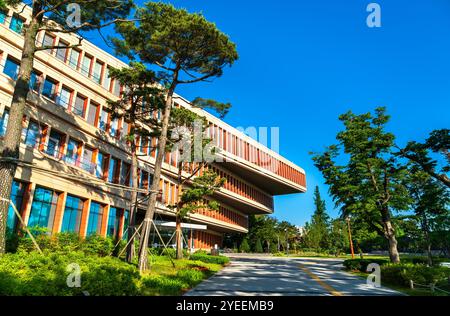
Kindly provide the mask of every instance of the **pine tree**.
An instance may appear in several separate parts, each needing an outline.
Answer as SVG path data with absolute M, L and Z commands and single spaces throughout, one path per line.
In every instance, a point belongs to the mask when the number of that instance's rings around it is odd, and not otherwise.
M 312 218 L 311 223 L 308 228 L 308 239 L 310 247 L 314 248 L 319 252 L 323 250 L 328 249 L 329 245 L 329 217 L 326 211 L 326 205 L 324 200 L 322 200 L 318 186 L 316 186 L 314 194 L 314 201 L 315 209 Z

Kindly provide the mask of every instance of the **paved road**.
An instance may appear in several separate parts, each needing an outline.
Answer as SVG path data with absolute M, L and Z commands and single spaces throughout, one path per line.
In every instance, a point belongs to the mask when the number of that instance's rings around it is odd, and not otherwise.
M 301 296 L 332 296 L 401 295 L 400 293 L 386 288 L 374 288 L 367 285 L 365 279 L 350 274 L 342 270 L 342 260 L 336 259 L 288 258 L 248 255 L 230 255 L 231 264 L 212 277 L 185 294 L 187 296 L 225 296 L 229 295 L 244 296 L 268 296 L 272 295 Z

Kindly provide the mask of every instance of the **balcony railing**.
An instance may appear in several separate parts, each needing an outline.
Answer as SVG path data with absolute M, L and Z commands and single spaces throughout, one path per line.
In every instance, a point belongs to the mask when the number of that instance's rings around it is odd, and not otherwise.
M 78 156 L 77 154 L 67 153 L 66 150 L 62 149 L 60 146 L 51 144 L 40 145 L 40 150 L 46 154 L 60 161 L 72 166 L 78 167 L 88 172 L 94 176 L 97 164 Z

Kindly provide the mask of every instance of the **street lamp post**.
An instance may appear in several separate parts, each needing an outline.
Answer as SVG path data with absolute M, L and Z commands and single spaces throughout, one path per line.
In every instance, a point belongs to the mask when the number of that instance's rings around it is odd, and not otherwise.
M 288 230 L 286 227 L 285 231 L 286 247 L 286 254 L 288 257 L 289 253 L 289 249 L 288 236 Z
M 354 258 L 354 251 L 352 239 L 350 223 L 350 217 L 347 217 L 346 219 L 348 226 L 348 233 L 349 237 L 350 247 L 352 258 L 353 260 Z

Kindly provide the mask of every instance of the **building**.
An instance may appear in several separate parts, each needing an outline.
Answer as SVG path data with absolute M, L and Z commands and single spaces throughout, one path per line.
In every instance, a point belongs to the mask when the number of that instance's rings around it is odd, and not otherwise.
M 130 157 L 128 147 L 124 138 L 129 124 L 120 119 L 111 119 L 107 109 L 106 100 L 120 97 L 121 86 L 108 76 L 109 67 L 126 67 L 126 64 L 83 39 L 81 47 L 36 52 L 34 68 L 26 113 L 23 119 L 23 132 L 20 150 L 21 159 L 34 166 L 20 165 L 16 173 L 11 200 L 15 203 L 24 221 L 29 227 L 38 226 L 46 227 L 50 232 L 77 232 L 83 237 L 93 234 L 123 237 L 128 222 Z M 302 169 L 207 112 L 189 107 L 189 102 L 180 97 L 176 101 L 176 106 L 188 107 L 206 117 L 210 123 L 208 133 L 221 150 L 224 162 L 212 164 L 208 167 L 227 179 L 225 186 L 213 196 L 221 205 L 219 212 L 205 209 L 190 215 L 188 223 L 203 226 L 207 229 L 190 231 L 189 244 L 196 249 L 208 249 L 220 243 L 224 232 L 247 232 L 248 214 L 270 214 L 274 212 L 273 195 L 306 192 L 306 176 Z M 31 13 L 28 7 L 22 12 L 11 9 L 0 13 L 0 136 L 4 135 L 16 76 L 23 46 L 22 25 Z M 176 155 L 168 154 L 165 159 L 163 177 L 159 183 L 162 191 L 158 206 L 158 220 L 173 221 L 174 213 L 164 205 L 175 202 L 177 189 L 173 179 L 176 175 Z M 140 188 L 146 190 L 149 185 L 156 154 L 148 148 L 155 145 L 156 139 L 141 140 L 139 148 L 142 154 L 139 158 Z M 78 37 L 70 34 L 40 32 L 37 41 L 46 45 L 70 46 L 78 43 Z M 18 224 L 11 208 L 8 218 L 8 227 L 15 230 Z M 145 205 L 141 206 L 137 220 L 142 221 Z M 186 169 L 182 174 L 188 177 L 190 170 Z

